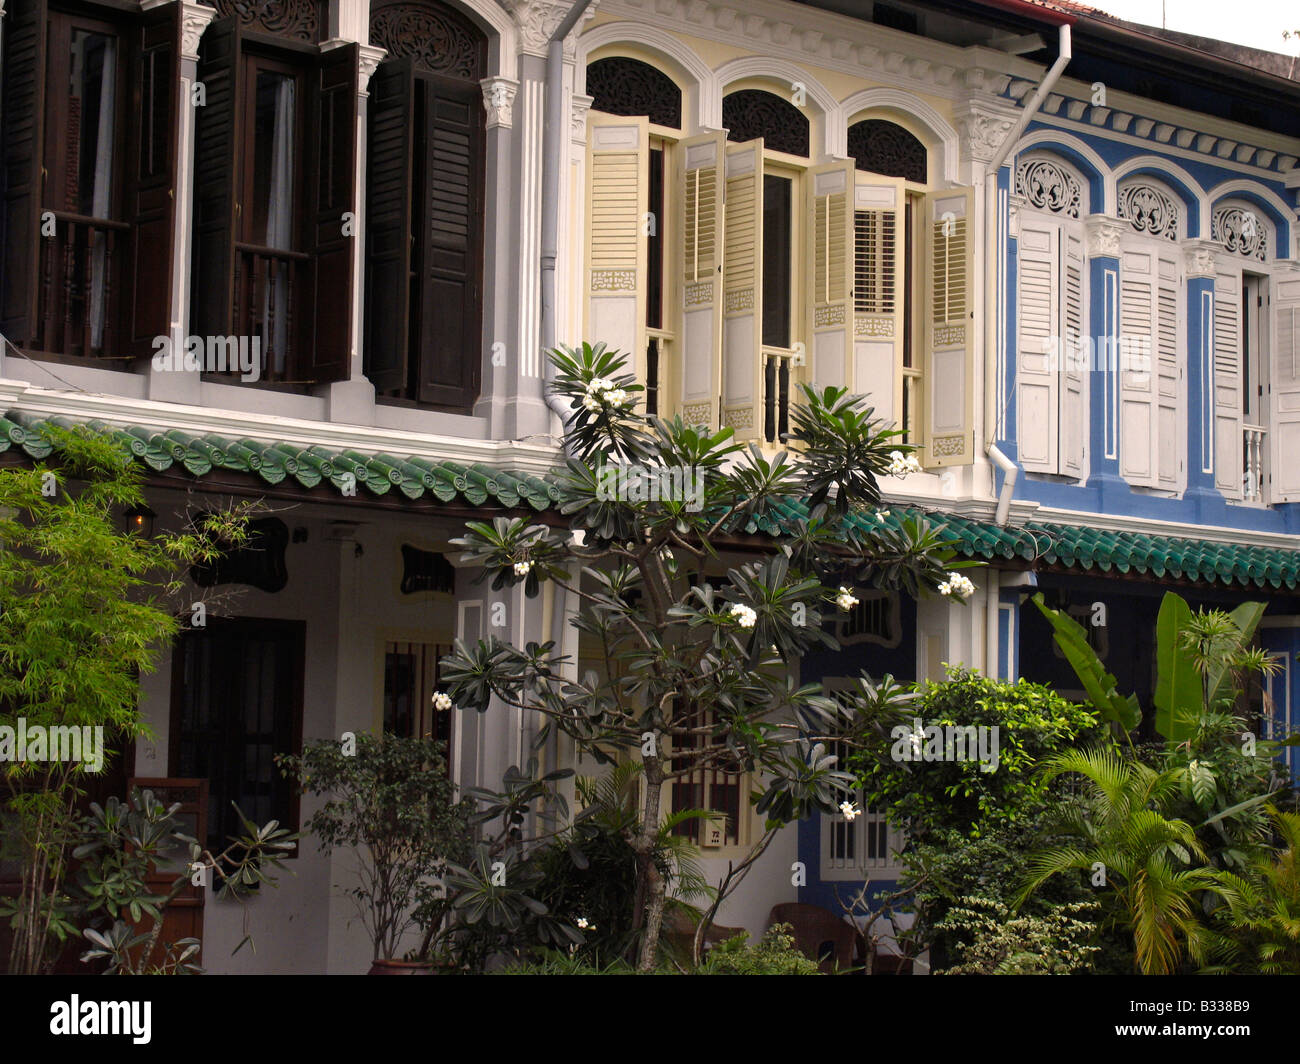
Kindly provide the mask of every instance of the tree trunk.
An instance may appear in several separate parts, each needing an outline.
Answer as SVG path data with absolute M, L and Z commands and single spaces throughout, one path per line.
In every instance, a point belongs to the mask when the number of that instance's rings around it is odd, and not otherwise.
M 655 967 L 665 899 L 666 885 L 655 861 L 659 817 L 660 793 L 663 781 L 663 770 L 658 756 L 646 756 L 644 760 L 645 790 L 640 831 L 635 848 L 637 856 L 637 897 L 643 900 L 643 910 L 638 916 L 643 919 L 644 930 L 637 968 L 642 971 L 652 971 Z

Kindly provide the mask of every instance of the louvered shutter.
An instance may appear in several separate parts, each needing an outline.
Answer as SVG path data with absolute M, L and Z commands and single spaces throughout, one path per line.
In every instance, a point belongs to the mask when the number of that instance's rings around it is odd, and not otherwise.
M 369 82 L 366 212 L 366 282 L 365 373 L 379 394 L 403 388 L 407 382 L 410 339 L 412 173 L 414 114 L 414 76 L 412 59 L 402 58 L 381 63 Z
M 31 345 L 36 338 L 38 265 L 41 236 L 39 221 L 43 190 L 41 178 L 45 111 L 47 15 L 45 0 L 15 0 L 6 14 L 4 30 L 3 117 L 4 200 L 2 241 L 3 251 L 3 275 L 0 294 L 0 332 L 19 345 Z
M 1300 500 L 1300 272 L 1293 271 L 1287 274 L 1274 274 L 1275 290 L 1272 296 L 1273 310 L 1273 352 L 1270 364 L 1270 423 L 1268 428 L 1271 439 L 1271 502 L 1292 502 Z
M 1066 475 L 1082 478 L 1087 472 L 1087 441 L 1088 379 L 1090 348 L 1085 322 L 1084 287 L 1084 245 L 1080 238 L 1063 231 L 1061 239 L 1064 264 L 1062 316 L 1064 323 L 1061 373 L 1059 447 L 1060 472 Z
M 205 87 L 206 105 L 194 109 L 196 114 L 190 334 L 223 335 L 231 333 L 235 230 L 237 206 L 235 196 L 236 160 L 250 147 L 236 142 L 244 90 L 241 68 L 242 41 L 237 17 L 233 16 L 211 22 L 202 36 L 198 77 Z
M 721 394 L 721 251 L 725 133 L 711 133 L 683 140 L 677 147 L 681 161 L 682 257 L 680 276 L 682 296 L 682 394 L 681 415 L 687 423 L 717 427 Z
M 131 255 L 125 278 L 126 292 L 125 353 L 141 356 L 152 354 L 154 337 L 171 334 L 175 195 L 180 107 L 189 103 L 180 99 L 179 57 L 181 45 L 181 4 L 167 4 L 146 12 L 136 33 L 130 126 L 131 148 L 128 164 L 128 217 L 132 220 Z
M 420 190 L 425 208 L 418 214 L 424 224 L 419 290 L 421 297 L 418 396 L 420 402 L 457 409 L 470 408 L 477 395 L 483 353 L 481 307 L 483 156 L 484 110 L 479 86 L 422 78 L 416 83 L 424 98 L 425 130 L 424 181 Z
M 308 182 L 310 230 L 312 245 L 310 298 L 301 310 L 304 333 L 302 369 L 306 379 L 318 383 L 344 380 L 351 376 L 354 236 L 344 234 L 344 212 L 351 212 L 355 227 L 359 80 L 359 45 L 351 44 L 325 51 L 312 75 L 311 123 L 309 157 L 313 165 Z
M 1120 289 L 1120 473 L 1131 485 L 1156 486 L 1158 481 L 1157 416 L 1154 401 L 1156 389 L 1156 339 L 1153 327 L 1157 277 L 1155 256 L 1148 252 L 1125 252 L 1122 257 Z
M 1023 216 L 1018 243 L 1016 407 L 1018 459 L 1026 471 L 1056 473 L 1059 468 L 1059 391 L 1061 379 L 1055 342 L 1060 336 L 1060 228 L 1031 216 Z
M 969 188 L 926 194 L 926 215 L 929 232 L 927 270 L 930 311 L 927 324 L 923 388 L 927 397 L 924 464 L 928 467 L 969 464 L 974 461 L 974 395 L 976 388 L 973 372 L 974 323 L 973 312 L 973 192 Z
M 1241 332 L 1240 309 L 1242 282 L 1239 270 L 1230 269 L 1216 274 L 1214 301 L 1214 406 L 1215 487 L 1229 498 L 1241 498 L 1243 485 L 1241 378 Z
M 759 139 L 725 146 L 725 190 L 723 274 L 724 309 L 723 318 L 723 394 L 722 425 L 733 429 L 737 440 L 759 439 L 762 431 L 762 380 L 763 364 L 761 348 L 763 215 L 763 141 Z
M 612 117 L 592 112 L 589 118 L 588 132 L 587 229 L 588 233 L 586 338 L 592 343 L 604 341 L 608 348 L 628 355 L 628 368 L 645 382 L 647 246 L 642 222 L 649 208 L 648 175 L 648 119 L 641 117 Z
M 808 179 L 811 203 L 808 216 L 811 233 L 811 265 L 808 276 L 811 286 L 808 300 L 811 372 L 812 381 L 819 390 L 833 385 L 854 391 L 852 348 L 854 264 L 855 246 L 854 221 L 855 177 L 852 162 L 838 162 L 811 169 Z
M 850 366 L 853 391 L 867 396 L 878 417 L 888 424 L 896 424 L 902 411 L 902 367 L 904 335 L 904 216 L 906 195 L 903 181 L 853 172 L 852 275 L 848 317 L 851 327 L 853 357 Z M 828 331 L 835 326 L 822 325 Z
M 1175 491 L 1181 486 L 1182 460 L 1186 444 L 1186 435 L 1179 428 L 1179 413 L 1182 372 L 1179 355 L 1178 309 L 1180 285 L 1178 260 L 1172 256 L 1158 255 L 1152 328 L 1155 421 L 1152 445 L 1157 457 L 1156 473 L 1158 487 Z

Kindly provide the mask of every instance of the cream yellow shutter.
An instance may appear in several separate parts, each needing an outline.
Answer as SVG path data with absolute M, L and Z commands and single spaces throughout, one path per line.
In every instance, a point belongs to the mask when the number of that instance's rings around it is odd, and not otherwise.
M 1271 493 L 1269 502 L 1292 502 L 1300 500 L 1300 270 L 1292 268 L 1288 273 L 1274 273 L 1272 358 L 1270 362 L 1270 423 L 1267 427 L 1271 440 Z
M 970 464 L 974 459 L 974 398 L 976 390 L 973 368 L 974 344 L 973 238 L 974 234 L 973 192 L 969 187 L 926 194 L 926 223 L 929 231 L 927 263 L 927 290 L 929 297 L 923 387 L 926 398 L 924 465 L 930 467 Z
M 820 390 L 830 386 L 854 388 L 851 352 L 853 312 L 853 215 L 854 171 L 852 162 L 838 162 L 812 169 L 807 176 L 810 267 L 808 274 L 810 290 L 807 298 L 810 372 L 814 386 Z
M 716 132 L 685 139 L 678 146 L 682 211 L 682 255 L 680 274 L 682 301 L 681 349 L 682 418 L 689 423 L 717 428 L 721 395 L 722 278 L 721 273 L 725 133 Z
M 725 146 L 725 197 L 723 273 L 724 308 L 723 319 L 723 387 L 722 426 L 733 428 L 737 440 L 759 439 L 762 434 L 762 356 L 761 351 L 763 204 L 763 141 L 759 139 Z
M 903 181 L 855 171 L 852 225 L 853 251 L 850 314 L 852 343 L 851 380 L 853 392 L 867 395 L 877 417 L 892 425 L 900 420 L 902 408 L 902 372 L 904 329 L 904 274 L 906 194 Z
M 1214 297 L 1214 449 L 1215 487 L 1228 498 L 1241 499 L 1243 487 L 1243 415 L 1241 399 L 1241 327 L 1240 314 L 1242 279 L 1240 271 L 1230 265 L 1216 274 Z
M 643 117 L 615 117 L 592 112 L 589 119 L 587 174 L 587 270 L 585 339 L 628 354 L 628 365 L 641 381 L 645 380 L 647 260 L 646 225 L 648 208 L 648 120 Z

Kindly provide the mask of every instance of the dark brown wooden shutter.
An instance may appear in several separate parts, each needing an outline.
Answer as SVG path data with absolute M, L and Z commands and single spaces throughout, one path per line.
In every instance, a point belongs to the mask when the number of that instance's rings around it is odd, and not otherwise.
M 303 376 L 320 384 L 349 378 L 350 362 L 353 295 L 353 236 L 343 234 L 345 212 L 355 211 L 355 187 L 359 46 L 353 43 L 324 52 L 312 77 L 312 92 L 309 108 L 308 192 L 312 282 L 301 317 L 307 332 L 301 365 Z
M 227 335 L 231 333 L 234 251 L 238 204 L 236 200 L 236 159 L 241 153 L 237 137 L 242 110 L 241 39 L 237 18 L 233 16 L 210 23 L 202 38 L 198 77 L 205 87 L 206 105 L 195 108 L 196 120 L 191 307 L 190 333 L 200 335 Z M 243 151 L 251 151 L 251 145 L 243 145 Z
M 403 388 L 407 383 L 411 281 L 411 210 L 414 119 L 414 78 L 412 61 L 408 58 L 382 62 L 369 82 L 367 214 L 365 373 L 379 394 Z
M 3 277 L 0 281 L 0 331 L 13 342 L 30 346 L 35 340 L 42 184 L 41 180 L 46 79 L 47 10 L 45 0 L 12 0 L 4 31 L 5 44 L 3 90 L 4 212 L 0 241 L 3 247 Z
M 126 283 L 126 352 L 145 357 L 153 352 L 153 337 L 169 334 L 172 317 L 172 272 L 174 240 L 174 197 L 181 104 L 178 66 L 181 46 L 181 4 L 168 4 L 146 13 L 136 33 L 130 119 L 131 145 L 127 171 L 129 176 L 127 216 L 133 223 Z
M 418 398 L 421 402 L 465 409 L 476 400 L 482 359 L 481 308 L 483 106 L 479 87 L 423 79 L 427 133 L 423 181 L 425 233 L 420 284 L 422 292 L 420 363 Z

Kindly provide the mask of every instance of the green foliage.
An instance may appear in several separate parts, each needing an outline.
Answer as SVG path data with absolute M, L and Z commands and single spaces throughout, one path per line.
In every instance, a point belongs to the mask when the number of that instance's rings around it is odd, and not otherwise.
M 890 809 L 896 824 L 905 826 L 912 840 L 924 840 L 931 832 L 948 829 L 980 836 L 996 825 L 1032 815 L 1047 799 L 1051 783 L 1035 772 L 1040 763 L 1055 753 L 1097 733 L 1097 714 L 1062 698 L 1046 686 L 1021 680 L 1014 683 L 991 679 L 967 669 L 949 667 L 947 680 L 914 685 L 915 698 L 869 715 L 859 737 L 860 749 L 849 757 L 849 766 L 866 792 L 868 805 Z M 900 759 L 901 728 L 910 736 L 916 717 L 925 725 L 998 728 L 998 762 L 996 771 L 985 771 L 978 760 L 930 762 Z
M 776 924 L 766 930 L 758 943 L 750 945 L 746 934 L 739 934 L 713 947 L 695 974 L 711 975 L 821 975 L 818 965 L 798 950 L 789 925 Z
M 195 516 L 184 531 L 145 537 L 121 529 L 122 511 L 144 504 L 143 475 L 125 447 L 88 428 L 66 429 L 47 427 L 50 455 L 32 469 L 10 468 L 0 471 L 0 719 L 12 727 L 21 716 L 30 727 L 104 727 L 105 742 L 115 746 L 149 734 L 138 708 L 138 678 L 154 668 L 160 651 L 176 636 L 184 571 L 193 564 L 212 561 L 245 539 L 251 504 Z M 11 973 L 47 971 L 59 945 L 77 930 L 66 918 L 64 882 L 69 873 L 68 852 L 77 836 L 75 804 L 88 766 L 80 762 L 6 762 L 1 770 L 7 791 L 3 856 L 21 866 L 19 893 L 7 910 L 14 935 L 8 961 Z
M 1085 630 L 1075 621 L 1063 612 L 1046 607 L 1040 592 L 1031 599 L 1055 629 L 1055 640 L 1083 685 L 1093 705 L 1103 719 L 1127 733 L 1137 727 L 1141 719 L 1141 709 L 1135 695 L 1120 696 L 1116 690 L 1117 679 L 1107 671 L 1088 642 Z
M 1043 915 L 1014 914 L 999 900 L 974 896 L 960 898 L 937 925 L 940 932 L 953 932 L 958 939 L 955 964 L 947 968 L 944 975 L 1067 975 L 1087 972 L 1100 948 L 1092 943 L 1097 931 L 1094 921 L 1101 908 L 1094 903 L 1076 902 L 1052 907 Z
M 1185 968 L 1185 958 L 1204 964 L 1221 945 L 1201 919 L 1204 905 L 1213 905 L 1223 892 L 1224 879 L 1217 870 L 1205 866 L 1206 854 L 1191 824 L 1167 814 L 1185 782 L 1186 770 L 1172 769 L 1160 772 L 1111 748 L 1072 750 L 1053 758 L 1046 768 L 1049 777 L 1071 774 L 1083 782 L 1083 800 L 1061 806 L 1057 827 L 1070 840 L 1067 844 L 1038 848 L 1031 861 L 1031 872 L 1018 901 L 1055 876 L 1084 874 L 1092 878 L 1105 874 L 1098 896 L 1105 908 L 1106 918 L 1131 935 L 1135 965 L 1142 974 L 1172 974 Z
M 666 897 L 665 876 L 659 871 L 660 794 L 669 773 L 726 768 L 754 774 L 756 807 L 771 826 L 833 808 L 849 777 L 828 753 L 828 742 L 847 734 L 861 707 L 825 697 L 818 686 L 793 683 L 790 666 L 814 647 L 837 648 L 824 622 L 844 584 L 934 592 L 962 562 L 923 519 L 895 529 L 877 518 L 878 478 L 889 473 L 892 453 L 909 451 L 858 395 L 809 389 L 792 416 L 796 451 L 766 457 L 758 446 L 740 447 L 726 428 L 716 433 L 681 420 L 644 416 L 636 408 L 641 390 L 627 370 L 627 357 L 597 344 L 553 352 L 554 392 L 571 404 L 565 423 L 566 472 L 559 480 L 559 505 L 570 526 L 559 530 L 512 517 L 472 523 L 454 543 L 497 589 L 522 586 L 529 596 L 550 580 L 579 597 L 574 625 L 598 651 L 602 669 L 577 676 L 551 643 L 514 648 L 492 637 L 470 645 L 459 642 L 440 666 L 447 693 L 461 710 L 511 706 L 543 717 L 539 742 L 560 731 L 585 755 L 604 765 L 640 758 L 645 780 L 636 830 L 627 839 L 636 857 L 633 928 L 655 928 Z M 718 551 L 759 530 L 770 534 L 771 556 L 723 570 Z M 660 484 L 691 483 L 691 491 L 611 491 L 611 462 Z M 474 912 L 495 913 L 489 901 L 502 899 L 476 878 Z M 640 965 L 654 965 L 654 934 L 644 936 Z
M 309 743 L 301 756 L 279 755 L 276 760 L 284 774 L 294 777 L 305 792 L 326 798 L 304 829 L 317 837 L 324 854 L 347 848 L 357 856 L 358 884 L 347 890 L 372 941 L 375 959 L 396 958 L 404 935 L 416 925 L 427 931 L 439 928 L 450 906 L 437 882 L 451 863 L 468 858 L 470 805 L 456 799 L 454 787 L 445 769 L 443 744 L 434 740 L 362 733 L 355 734 L 355 753 L 346 753 L 342 743 L 326 740 Z
M 1295 974 L 1300 971 L 1300 815 L 1270 809 L 1280 845 L 1276 851 L 1257 852 L 1240 874 L 1225 875 L 1228 906 L 1217 911 L 1218 924 L 1228 933 L 1232 946 L 1232 956 L 1222 969 L 1245 974 Z

